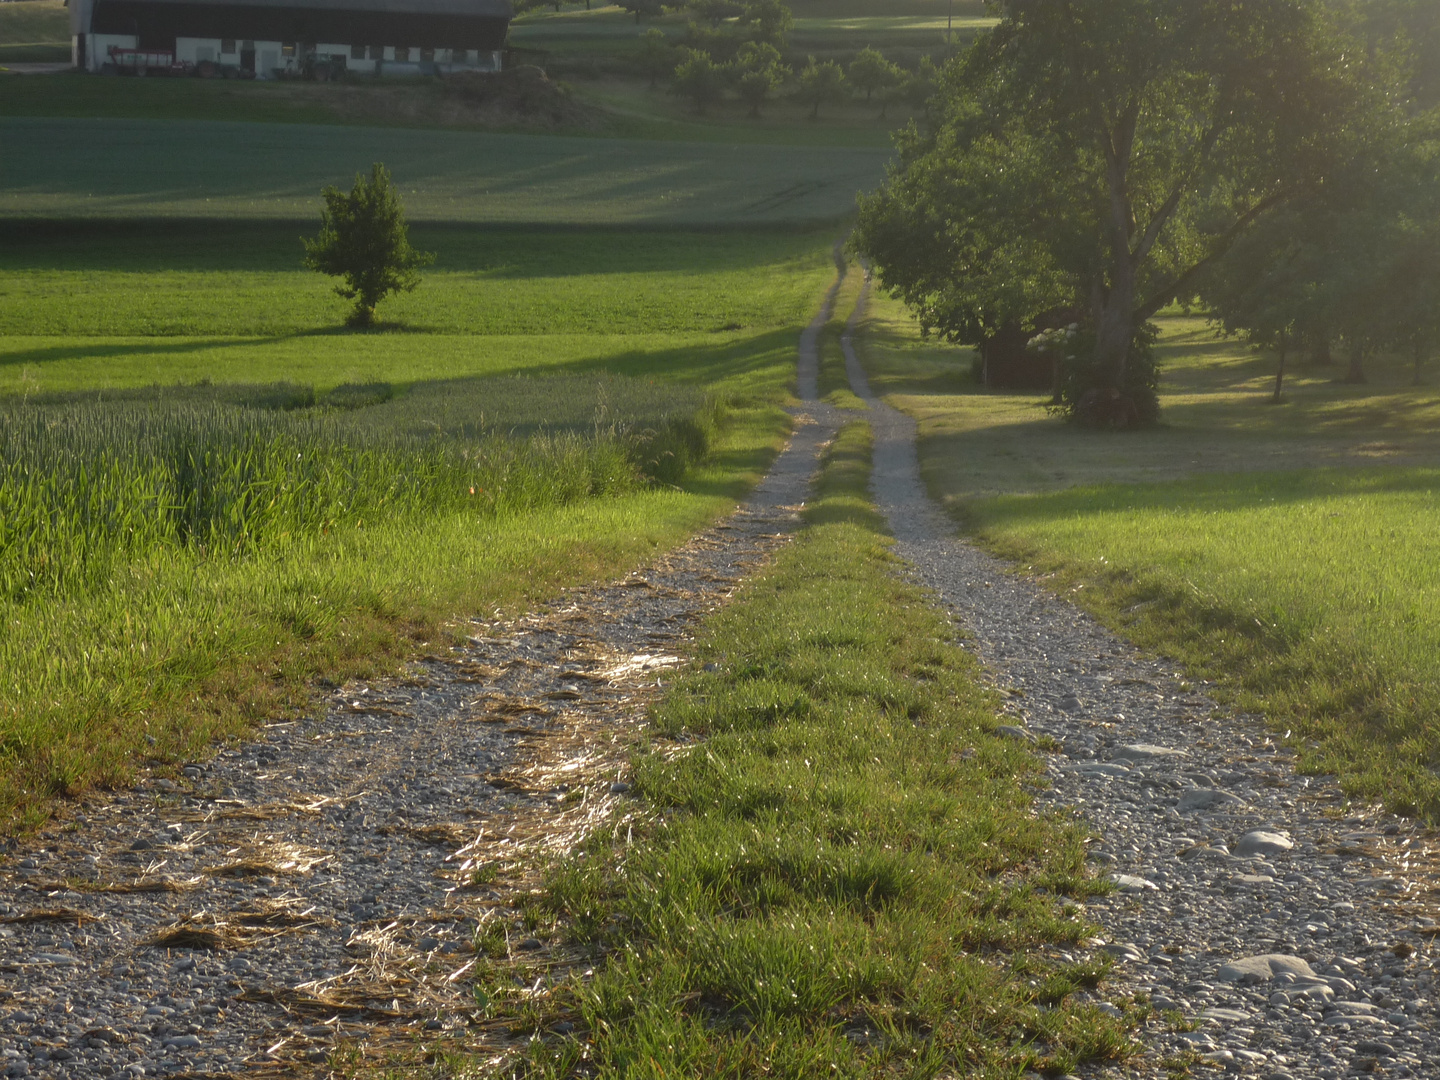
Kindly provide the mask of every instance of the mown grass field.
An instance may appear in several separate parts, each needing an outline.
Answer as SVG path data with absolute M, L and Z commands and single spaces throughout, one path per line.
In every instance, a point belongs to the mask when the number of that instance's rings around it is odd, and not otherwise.
M 1214 679 L 1239 707 L 1260 712 L 1300 747 L 1307 770 L 1337 773 L 1352 796 L 1440 820 L 1440 616 L 1433 603 L 1440 552 L 1440 396 L 1432 381 L 1415 387 L 1410 366 L 1379 359 L 1366 386 L 1340 385 L 1341 367 L 1300 367 L 1288 382 L 1285 403 L 1272 406 L 1273 358 L 1214 335 L 1201 320 L 1174 315 L 1163 320 L 1164 425 L 1156 431 L 1124 433 L 1084 433 L 1049 417 L 1038 397 L 978 392 L 967 380 L 968 351 L 922 342 L 898 304 L 881 299 L 868 326 L 865 351 L 875 388 L 919 418 L 922 466 L 929 488 L 983 541 L 1097 613 L 1141 644 L 1178 658 L 1196 675 Z
M 68 11 L 61 0 L 21 0 L 17 2 L 0 4 L 0 67 L 9 62 L 61 62 L 70 59 L 70 32 Z
M 231 217 L 312 220 L 317 214 L 317 193 L 326 183 L 346 182 L 378 160 L 388 162 L 412 220 L 464 223 L 707 225 L 837 221 L 851 212 L 857 192 L 875 185 L 883 174 L 886 151 L 829 147 L 747 146 L 741 151 L 719 144 L 453 132 L 440 139 L 422 130 L 176 120 L 10 117 L 0 121 L 0 216 L 15 218 Z
M 1083 836 L 1072 823 L 1034 816 L 1025 785 L 1038 777 L 1034 755 L 992 734 L 996 703 L 942 615 L 896 574 L 882 523 L 867 499 L 869 432 L 864 423 L 847 426 L 829 455 L 803 534 L 706 624 L 693 670 L 680 679 L 654 714 L 653 744 L 639 749 L 633 764 L 637 812 L 630 832 L 600 829 L 583 849 L 553 868 L 545 891 L 529 900 L 523 930 L 601 954 L 570 969 L 544 966 L 551 989 L 540 1005 L 526 992 L 539 966 L 522 958 L 477 965 L 477 989 L 516 1033 L 537 1031 L 520 1076 L 562 1076 L 584 1067 L 605 1075 L 1018 1076 L 1028 1068 L 1057 1073 L 1125 1058 L 1133 1051 L 1125 1030 L 1143 1011 L 1111 1019 L 1091 992 L 1107 969 L 1067 953 L 1091 933 L 1083 908 L 1098 886 L 1085 874 Z M 574 1032 L 562 1038 L 541 1035 L 563 1018 Z M 687 752 L 668 740 L 700 738 Z
M 359 335 L 342 329 L 347 306 L 327 279 L 299 267 L 301 223 L 256 226 L 171 224 L 20 230 L 0 251 L 0 391 L 25 393 L 180 382 L 303 382 L 324 389 L 341 383 L 394 382 L 512 373 L 543 374 L 605 370 L 703 385 L 725 384 L 723 392 L 774 396 L 784 379 L 780 372 L 831 268 L 828 230 L 788 229 L 732 232 L 415 228 L 414 239 L 438 257 L 420 289 L 382 305 L 383 332 Z

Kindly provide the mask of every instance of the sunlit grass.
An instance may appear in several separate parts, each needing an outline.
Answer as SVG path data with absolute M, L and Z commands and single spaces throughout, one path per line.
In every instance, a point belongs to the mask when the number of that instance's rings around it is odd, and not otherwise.
M 1282 405 L 1270 404 L 1275 358 L 1216 335 L 1202 320 L 1175 315 L 1162 319 L 1162 428 L 1139 433 L 1086 432 L 1049 416 L 1042 396 L 979 392 L 967 379 L 968 351 L 922 340 L 895 301 L 881 301 L 869 326 L 865 353 L 875 388 L 919 419 L 922 469 L 929 489 L 984 543 L 1015 559 L 1137 640 L 1211 678 L 1242 708 L 1264 713 L 1280 732 L 1290 731 L 1311 770 L 1336 772 L 1353 795 L 1440 820 L 1440 616 L 1432 603 L 1440 578 L 1440 391 L 1430 382 L 1414 386 L 1412 368 L 1395 357 L 1374 360 L 1365 387 L 1341 384 L 1344 367 L 1293 365 Z

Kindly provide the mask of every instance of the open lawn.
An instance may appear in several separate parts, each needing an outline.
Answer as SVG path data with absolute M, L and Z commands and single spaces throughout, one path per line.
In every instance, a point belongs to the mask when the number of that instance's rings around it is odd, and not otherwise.
M 1440 394 L 1433 385 L 1413 386 L 1410 366 L 1378 360 L 1365 387 L 1339 384 L 1342 368 L 1301 367 L 1287 384 L 1285 403 L 1270 405 L 1274 358 L 1214 335 L 1201 320 L 1175 315 L 1162 319 L 1163 427 L 1138 433 L 1085 432 L 1050 418 L 1038 397 L 980 392 L 968 381 L 969 351 L 922 341 L 898 303 L 880 300 L 868 325 L 864 355 L 877 390 L 919 418 L 922 468 L 931 491 L 991 547 L 1019 561 L 1141 643 L 1174 656 L 1197 675 L 1215 679 L 1241 708 L 1264 712 L 1279 732 L 1290 731 L 1309 770 L 1338 773 L 1351 794 L 1440 820 L 1440 616 L 1433 603 L 1440 550 Z
M 708 385 L 774 398 L 786 376 L 780 370 L 831 269 L 828 232 L 545 231 L 477 228 L 416 228 L 413 239 L 438 256 L 420 288 L 380 307 L 388 331 L 354 334 L 341 327 L 348 303 L 333 294 L 331 280 L 300 268 L 299 224 L 254 227 L 172 224 L 16 232 L 0 252 L 0 392 L 37 392 L 181 382 L 301 382 L 325 389 L 343 382 L 405 382 L 480 375 L 608 370 Z

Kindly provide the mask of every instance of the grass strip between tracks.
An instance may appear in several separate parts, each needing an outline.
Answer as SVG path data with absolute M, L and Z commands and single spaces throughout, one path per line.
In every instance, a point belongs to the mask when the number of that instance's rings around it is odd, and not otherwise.
M 1038 780 L 1038 762 L 1024 747 L 993 735 L 997 703 L 942 614 L 897 574 L 882 522 L 868 500 L 869 428 L 847 425 L 829 454 L 817 499 L 805 510 L 809 528 L 702 629 L 695 667 L 668 692 L 632 765 L 640 825 L 599 835 L 552 870 L 544 893 L 532 898 L 525 924 L 580 960 L 566 977 L 535 954 L 556 986 L 540 995 L 508 963 L 481 974 L 475 992 L 519 1034 L 535 1032 L 518 1075 L 732 1076 L 1018 1076 L 1027 1067 L 1064 1072 L 1084 1062 L 1123 1059 L 1132 1052 L 1124 1021 L 1099 1010 L 1090 994 L 1107 969 L 1068 952 L 1090 934 L 1082 899 L 1101 887 L 1084 873 L 1083 833 L 1073 825 L 1036 814 L 1026 786 Z

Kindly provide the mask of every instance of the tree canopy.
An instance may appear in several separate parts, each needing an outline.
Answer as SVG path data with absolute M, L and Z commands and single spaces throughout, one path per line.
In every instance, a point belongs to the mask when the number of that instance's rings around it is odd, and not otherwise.
M 812 106 L 811 119 L 818 119 L 821 104 L 839 97 L 846 83 L 844 71 L 835 60 L 817 61 L 813 55 L 808 57 L 807 65 L 800 71 L 794 93 L 799 100 Z
M 720 100 L 724 93 L 728 69 L 727 65 L 717 64 L 708 53 L 688 48 L 683 50 L 684 58 L 674 71 L 671 93 L 690 99 L 698 113 L 703 115 L 709 106 Z
M 335 289 L 340 296 L 357 301 L 349 323 L 366 327 L 373 322 L 376 305 L 391 293 L 414 290 L 419 282 L 419 268 L 433 262 L 434 256 L 411 247 L 401 202 L 385 165 L 375 162 L 369 176 L 358 175 L 352 190 L 348 193 L 332 186 L 324 189 L 321 231 L 316 238 L 303 240 L 307 268 L 344 279 Z
M 1372 153 L 1372 145 L 1395 121 L 1392 91 L 1321 0 L 1106 0 L 1000 0 L 1000 22 L 946 70 L 925 131 L 912 127 L 900 140 L 900 162 L 880 191 L 863 201 L 857 245 L 874 260 L 882 282 L 916 308 L 923 322 L 955 340 L 981 345 L 1006 325 L 1034 331 L 1057 317 L 1084 323 L 1082 350 L 1091 375 L 1071 385 L 1101 391 L 1119 422 L 1148 418 L 1155 411 L 1149 371 L 1130 372 L 1132 358 L 1145 358 L 1148 320 L 1173 299 L 1191 293 L 1203 271 L 1267 218 L 1322 188 L 1337 170 Z

